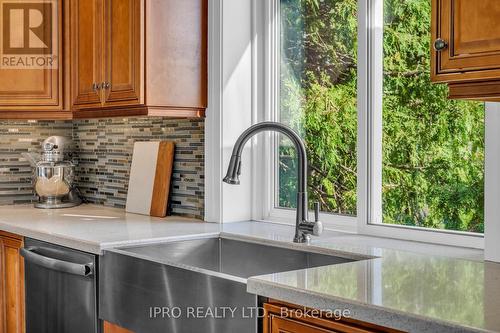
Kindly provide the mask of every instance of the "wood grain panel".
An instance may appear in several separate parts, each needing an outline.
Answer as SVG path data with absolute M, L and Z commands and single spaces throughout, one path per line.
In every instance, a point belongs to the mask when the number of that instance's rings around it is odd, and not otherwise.
M 449 99 L 465 99 L 487 101 L 491 101 L 496 102 L 500 100 L 500 81 L 486 81 L 484 82 L 473 82 L 457 83 L 453 83 L 449 85 Z
M 147 0 L 146 5 L 146 101 L 147 106 L 174 108 L 178 107 L 197 108 L 206 108 L 207 102 L 207 0 Z
M 102 64 L 103 0 L 70 0 L 70 7 L 71 32 L 70 39 L 71 46 L 70 50 L 71 66 L 71 89 L 72 107 L 75 109 L 101 106 L 101 90 L 93 88 L 93 84 L 103 82 L 102 72 Z
M 27 110 L 34 111 L 61 110 L 63 106 L 63 83 L 62 76 L 64 63 L 62 60 L 63 23 L 62 0 L 56 1 L 57 20 L 55 23 L 57 30 L 57 39 L 54 43 L 57 47 L 56 57 L 60 60 L 56 69 L 10 69 L 0 68 L 0 114 L 2 110 Z
M 161 141 L 159 145 L 157 162 L 155 176 L 155 180 L 153 188 L 153 192 L 150 215 L 157 217 L 165 217 L 167 209 L 171 179 L 173 168 L 175 146 L 174 142 Z
M 108 88 L 104 87 L 105 103 L 106 106 L 117 105 L 135 105 L 140 104 L 141 84 L 141 40 L 142 42 L 141 33 L 142 29 L 141 24 L 141 0 L 106 0 L 104 14 L 105 29 L 104 48 L 104 82 L 109 84 Z
M 153 107 L 147 106 L 147 112 L 148 116 L 161 117 L 184 118 L 201 118 L 205 117 L 205 108 L 194 108 L 172 107 Z
M 452 3 L 453 18 L 452 22 L 453 30 L 453 55 L 457 56 L 464 55 L 482 54 L 500 51 L 500 36 L 498 19 L 500 16 L 500 2 L 493 0 L 469 1 L 471 0 L 454 0 Z
M 327 317 L 318 313 L 314 316 L 308 315 L 303 315 L 306 308 L 287 303 L 269 299 L 269 303 L 264 303 L 263 333 L 275 333 L 279 332 L 296 333 L 323 333 L 328 332 L 351 333 L 403 333 L 400 331 L 383 327 L 369 323 L 359 321 L 349 318 L 342 318 L 338 320 Z M 302 311 L 296 312 L 295 309 L 299 309 Z
M 104 321 L 103 326 L 104 333 L 135 333 L 131 331 L 123 328 L 119 326 L 106 321 Z
M 23 239 L 23 237 L 16 234 L 15 234 L 0 230 L 0 238 L 2 237 L 6 237 L 11 238 L 15 240 L 22 241 Z
M 4 233 L 0 233 L 0 320 L 0 332 L 5 333 L 24 333 L 25 329 L 24 296 L 24 261 L 20 255 L 19 251 L 23 244 L 23 240 L 16 236 Z
M 449 45 L 446 49 L 438 52 L 432 49 L 432 77 L 434 81 L 447 82 L 452 82 L 455 78 L 460 79 L 460 75 L 464 72 L 470 72 L 500 69 L 500 29 L 498 29 L 498 18 L 500 14 L 500 0 L 483 0 L 479 1 L 461 0 L 432 0 L 432 40 L 443 38 Z
M 333 333 L 337 331 L 320 328 L 293 320 L 282 318 L 275 316 L 271 316 L 271 333 Z

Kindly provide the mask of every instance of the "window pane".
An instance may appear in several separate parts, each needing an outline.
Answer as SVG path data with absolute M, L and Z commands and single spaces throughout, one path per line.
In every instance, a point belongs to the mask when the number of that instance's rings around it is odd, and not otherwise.
M 447 86 L 430 83 L 430 40 L 431 0 L 384 0 L 384 35 L 383 39 L 384 55 L 383 130 L 383 219 L 385 223 L 474 232 L 483 232 L 484 211 L 483 207 L 484 189 L 484 103 L 447 100 Z
M 319 201 L 323 211 L 341 214 L 356 215 L 356 146 L 357 124 L 356 97 L 357 17 L 357 0 L 281 0 L 280 5 L 281 28 L 280 101 L 279 109 L 281 121 L 299 132 L 305 140 L 309 161 L 309 203 Z M 281 136 L 279 145 L 278 172 L 279 186 L 277 200 L 280 207 L 296 207 L 296 155 L 293 147 L 287 139 Z

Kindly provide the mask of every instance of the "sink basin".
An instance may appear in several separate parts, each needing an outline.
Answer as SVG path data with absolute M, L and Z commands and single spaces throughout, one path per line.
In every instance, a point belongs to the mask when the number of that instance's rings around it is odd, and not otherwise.
M 146 332 L 223 332 L 254 333 L 258 331 L 259 321 L 256 310 L 261 302 L 257 296 L 246 292 L 246 279 L 253 276 L 349 262 L 353 259 L 247 241 L 223 238 L 203 238 L 124 248 L 105 252 L 100 261 L 100 318 L 112 322 L 137 333 Z
M 180 241 L 125 249 L 126 252 L 137 254 L 155 259 L 164 260 L 174 263 L 246 279 L 253 276 L 342 263 L 353 261 L 349 259 L 328 255 L 308 252 L 244 241 L 222 238 L 209 238 Z

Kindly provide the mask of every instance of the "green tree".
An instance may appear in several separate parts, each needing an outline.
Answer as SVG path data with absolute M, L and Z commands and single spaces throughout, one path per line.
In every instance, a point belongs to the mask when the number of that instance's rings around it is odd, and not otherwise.
M 357 135 L 356 96 L 357 21 L 356 17 L 357 5 L 356 0 L 342 1 L 290 0 L 281 2 L 282 16 L 282 25 L 281 98 L 281 120 L 301 132 L 306 142 L 309 161 L 309 194 L 310 202 L 320 201 L 323 210 L 349 215 L 356 214 L 356 139 Z M 295 206 L 295 150 L 282 141 L 280 148 L 280 206 L 291 207 Z
M 430 83 L 430 0 L 384 0 L 384 12 L 383 151 L 383 217 L 385 223 L 389 223 L 478 232 L 483 232 L 484 104 L 466 101 L 452 101 L 447 99 L 447 87 Z M 309 185 L 310 201 L 321 201 L 323 210 L 343 214 L 356 214 L 356 153 L 357 113 L 356 108 L 357 0 L 281 0 L 281 116 L 283 121 L 302 133 L 305 140 L 310 161 Z M 280 147 L 280 206 L 293 207 L 295 203 L 295 153 L 283 138 Z
M 384 222 L 390 223 L 479 232 L 483 232 L 484 104 L 466 101 L 452 101 L 447 99 L 447 87 L 430 83 L 430 32 L 431 6 L 429 0 L 385 0 L 384 52 L 383 149 L 383 202 Z

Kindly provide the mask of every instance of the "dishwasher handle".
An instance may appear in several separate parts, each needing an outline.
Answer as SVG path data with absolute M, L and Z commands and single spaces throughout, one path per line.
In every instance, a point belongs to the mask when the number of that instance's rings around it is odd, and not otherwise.
M 70 262 L 48 257 L 37 253 L 35 251 L 44 248 L 38 247 L 29 247 L 27 248 L 21 248 L 20 253 L 25 259 L 27 261 L 45 268 L 53 270 L 67 273 L 87 277 L 92 276 L 94 272 L 94 266 L 92 263 L 84 264 L 79 264 Z

